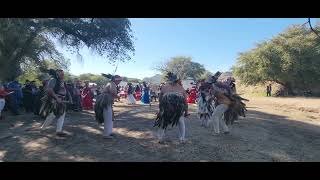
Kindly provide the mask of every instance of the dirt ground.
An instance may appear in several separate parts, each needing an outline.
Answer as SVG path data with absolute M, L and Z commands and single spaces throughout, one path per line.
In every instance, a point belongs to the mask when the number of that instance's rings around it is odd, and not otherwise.
M 31 114 L 27 114 L 16 116 L 7 115 L 5 120 L 0 121 L 0 161 L 109 161 L 113 162 L 124 161 L 197 161 L 265 161 L 269 162 L 290 161 L 320 161 L 320 99 L 312 98 L 278 98 L 248 97 L 251 101 L 247 103 L 248 109 L 247 116 L 231 126 L 231 133 L 227 135 L 211 136 L 211 129 L 200 127 L 200 122 L 195 115 L 196 107 L 191 105 L 189 107 L 192 114 L 186 121 L 186 131 L 187 143 L 181 145 L 178 140 L 178 127 L 169 128 L 167 135 L 170 141 L 165 144 L 158 144 L 156 137 L 156 130 L 153 126 L 155 115 L 158 105 L 154 103 L 151 107 L 142 105 L 129 106 L 124 103 L 116 103 L 114 108 L 116 117 L 114 124 L 115 139 L 109 140 L 102 138 L 102 128 L 97 125 L 92 111 L 77 113 L 71 112 L 67 114 L 64 129 L 68 136 L 62 138 L 54 136 L 55 124 L 40 132 L 39 128 L 43 120 Z

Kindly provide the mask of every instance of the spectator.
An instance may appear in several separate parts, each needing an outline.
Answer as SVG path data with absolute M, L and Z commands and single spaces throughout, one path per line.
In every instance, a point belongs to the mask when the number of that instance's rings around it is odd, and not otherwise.
M 22 98 L 23 104 L 23 106 L 25 110 L 27 113 L 32 111 L 32 90 L 31 85 L 29 80 L 26 80 L 24 87 L 22 88 L 23 96 L 23 100 Z
M 76 84 L 73 89 L 73 94 L 74 110 L 76 111 L 80 111 L 82 110 L 81 103 L 81 97 L 80 84 L 76 83 Z
M 9 94 L 9 92 L 7 92 L 2 84 L 0 84 L 0 120 L 4 119 L 4 117 L 2 113 L 3 108 L 4 109 L 6 101 L 5 100 L 6 96 L 10 95 Z
M 267 97 L 270 96 L 271 96 L 271 94 L 272 88 L 270 83 L 267 87 Z
M 85 110 L 92 110 L 93 108 L 93 94 L 90 87 L 89 86 L 89 82 L 86 82 L 85 84 L 85 88 L 83 89 L 82 96 L 82 101 L 83 101 L 82 105 Z
M 20 114 L 19 109 L 20 105 L 22 104 L 22 100 L 23 96 L 21 86 L 18 82 L 17 80 L 12 80 L 8 85 L 8 89 L 9 91 L 13 91 L 13 93 L 9 95 L 9 108 L 14 115 L 18 115 Z

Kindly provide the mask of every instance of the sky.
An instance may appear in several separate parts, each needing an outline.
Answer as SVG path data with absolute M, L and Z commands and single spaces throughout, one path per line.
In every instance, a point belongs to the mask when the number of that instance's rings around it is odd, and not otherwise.
M 256 44 L 262 41 L 270 39 L 293 24 L 302 24 L 306 22 L 308 18 L 131 18 L 131 27 L 134 37 L 135 54 L 130 62 L 119 63 L 116 73 L 122 76 L 141 79 L 145 77 L 149 77 L 159 73 L 152 68 L 157 64 L 163 62 L 174 56 L 191 56 L 195 62 L 202 64 L 208 70 L 212 72 L 218 71 L 228 71 L 236 62 L 239 53 L 254 48 Z M 84 73 L 91 73 L 95 74 L 106 73 L 113 73 L 116 67 L 108 63 L 108 60 L 96 55 L 85 48 L 80 51 L 83 58 L 82 63 L 77 59 L 76 55 L 71 54 L 64 50 L 64 47 L 58 46 L 58 48 L 71 61 L 70 73 L 77 75 Z M 317 19 L 312 20 L 313 24 Z

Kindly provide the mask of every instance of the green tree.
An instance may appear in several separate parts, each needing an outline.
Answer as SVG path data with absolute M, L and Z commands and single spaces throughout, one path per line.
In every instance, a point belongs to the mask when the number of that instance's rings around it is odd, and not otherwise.
M 21 66 L 26 63 L 33 62 L 41 66 L 44 59 L 52 59 L 59 62 L 64 61 L 64 57 L 55 47 L 53 40 L 57 40 L 60 44 L 64 45 L 67 49 L 79 55 L 79 51 L 83 46 L 87 46 L 91 50 L 113 62 L 117 60 L 124 61 L 130 59 L 129 53 L 134 51 L 131 31 L 130 27 L 131 25 L 129 19 L 113 18 L 2 18 L 0 21 L 0 79 L 5 80 L 12 79 L 18 76 L 22 73 Z
M 163 79 L 161 80 L 164 80 L 164 77 L 168 71 L 175 73 L 179 78 L 184 79 L 190 77 L 196 80 L 197 79 L 199 79 L 204 72 L 205 74 L 205 70 L 204 66 L 196 62 L 193 62 L 191 57 L 181 56 L 176 56 L 178 57 L 173 57 L 168 61 L 164 63 L 160 64 L 155 67 L 155 69 L 163 73 Z
M 320 51 L 319 40 L 315 34 L 308 28 L 299 26 L 293 26 L 269 40 L 258 44 L 257 47 L 251 50 L 240 54 L 236 64 L 233 68 L 233 73 L 240 78 L 241 81 L 249 85 L 255 85 L 259 83 L 264 83 L 268 81 L 277 82 L 285 87 L 289 94 L 294 94 L 292 89 L 307 89 L 313 84 L 320 84 Z

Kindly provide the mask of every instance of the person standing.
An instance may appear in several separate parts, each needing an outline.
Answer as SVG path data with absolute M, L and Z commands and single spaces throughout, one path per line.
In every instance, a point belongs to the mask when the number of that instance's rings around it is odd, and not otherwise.
M 82 100 L 83 104 L 82 105 L 83 109 L 88 110 L 92 110 L 93 108 L 93 97 L 91 88 L 89 86 L 89 82 L 85 82 L 85 88 L 83 89 L 82 96 Z
M 1 83 L 0 86 L 0 120 L 4 119 L 4 116 L 2 114 L 2 110 L 4 109 L 6 101 L 5 102 L 6 95 L 7 97 L 10 93 L 6 91 L 3 85 Z
M 79 110 L 80 112 L 81 106 L 81 94 L 80 89 L 78 83 L 75 83 L 73 89 L 73 97 L 74 107 L 74 111 L 78 112 Z
M 19 108 L 22 102 L 23 95 L 21 87 L 17 80 L 14 80 L 7 85 L 9 91 L 13 91 L 13 93 L 9 95 L 9 108 L 13 113 L 15 115 L 20 115 Z
M 105 78 L 111 79 L 111 82 L 107 83 L 104 87 L 102 92 L 97 98 L 94 109 L 95 113 L 95 117 L 99 124 L 104 124 L 104 128 L 103 137 L 107 139 L 111 139 L 115 136 L 112 132 L 113 126 L 113 111 L 112 106 L 114 101 L 117 97 L 117 86 L 122 80 L 122 78 L 118 75 L 113 76 L 110 74 L 102 74 Z
M 141 100 L 142 103 L 146 104 L 150 104 L 150 89 L 147 85 L 146 82 L 143 82 L 143 94 Z
M 135 99 L 133 95 L 133 90 L 132 83 L 128 83 L 128 87 L 127 94 L 128 92 L 127 99 L 128 104 L 135 104 L 136 103 Z
M 66 85 L 64 81 L 64 71 L 60 69 L 56 70 L 50 70 L 49 74 L 53 77 L 49 80 L 49 81 L 46 88 L 46 94 L 44 98 L 44 102 L 42 104 L 41 110 L 40 114 L 46 117 L 45 121 L 41 127 L 41 129 L 43 129 L 50 125 L 54 120 L 57 120 L 56 131 L 56 135 L 59 136 L 64 136 L 67 134 L 62 131 L 66 113 L 66 96 L 69 96 Z M 70 97 L 68 98 L 71 99 Z
M 267 87 L 267 97 L 270 96 L 271 96 L 271 94 L 272 88 L 270 83 Z
M 140 101 L 141 99 L 141 89 L 139 85 L 136 85 L 135 92 L 135 97 L 136 101 Z
M 23 96 L 23 106 L 25 109 L 26 113 L 32 112 L 32 88 L 29 80 L 26 80 L 24 87 L 22 88 Z

